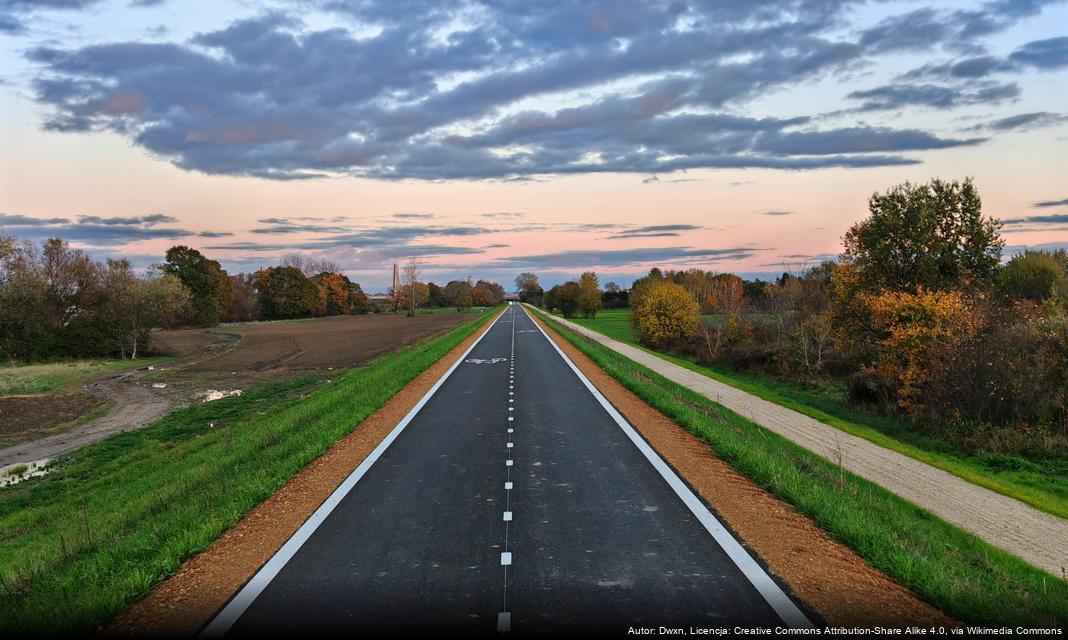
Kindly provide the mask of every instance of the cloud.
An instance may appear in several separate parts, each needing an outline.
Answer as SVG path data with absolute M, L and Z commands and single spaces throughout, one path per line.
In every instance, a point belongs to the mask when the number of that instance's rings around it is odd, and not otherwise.
M 426 220 L 434 218 L 436 214 L 428 213 L 396 213 L 391 216 L 396 219 L 407 220 Z
M 628 266 L 644 264 L 655 264 L 662 267 L 674 264 L 689 264 L 739 260 L 751 257 L 763 249 L 744 247 L 724 249 L 695 249 L 687 247 L 668 247 L 664 248 L 643 248 L 612 250 L 574 250 L 549 253 L 501 257 L 495 260 L 494 264 L 511 266 L 517 268 L 586 268 Z
M 20 214 L 0 214 L 0 227 L 4 232 L 24 239 L 35 240 L 56 237 L 71 242 L 100 247 L 125 244 L 141 240 L 156 239 L 172 239 L 200 235 L 196 232 L 179 228 L 157 226 L 161 224 L 177 222 L 176 218 L 162 214 L 126 217 L 105 217 L 94 215 L 80 215 L 73 220 L 66 218 L 37 218 Z
M 27 31 L 26 20 L 42 10 L 80 10 L 100 2 L 100 0 L 0 0 L 0 33 L 21 34 Z
M 974 131 L 987 130 L 999 132 L 1014 131 L 1024 131 L 1054 126 L 1068 121 L 1068 116 L 1049 112 L 1031 112 L 997 119 L 985 124 L 979 124 L 969 129 Z
M 1024 65 L 1028 65 L 1043 70 L 1053 70 L 1068 66 L 1068 37 L 1057 37 L 1048 39 L 1030 42 L 1015 50 L 1008 58 L 1012 61 Z
M 1056 214 L 1052 215 L 1035 216 L 1005 219 L 1001 221 L 1005 226 L 1025 225 L 1053 225 L 1068 224 L 1068 214 Z
M 639 227 L 631 229 L 627 229 L 614 234 L 610 237 L 619 239 L 657 237 L 666 237 L 679 236 L 684 231 L 689 231 L 702 229 L 703 227 L 697 225 L 687 224 L 671 224 L 669 225 L 656 225 Z
M 760 212 L 764 215 L 771 216 L 785 216 L 794 215 L 795 212 L 783 210 L 768 210 Z
M 997 104 L 1018 97 L 1021 91 L 1016 83 L 1001 83 L 985 81 L 951 86 L 935 84 L 903 83 L 899 82 L 870 89 L 854 91 L 848 94 L 848 98 L 862 101 L 859 111 L 897 110 L 912 106 L 924 106 L 939 109 L 946 109 L 979 104 Z
M 835 130 L 812 130 L 809 117 L 749 118 L 740 116 L 748 102 L 780 90 L 868 64 L 873 58 L 900 50 L 928 48 L 1002 30 L 1041 9 L 1043 2 L 989 2 L 971 12 L 922 10 L 897 15 L 843 38 L 840 28 L 854 18 L 853 1 L 771 0 L 749 3 L 618 2 L 593 4 L 563 2 L 493 3 L 446 2 L 432 5 L 364 0 L 321 0 L 308 4 L 369 28 L 358 35 L 343 27 L 312 29 L 292 14 L 267 12 L 179 42 L 101 42 L 81 47 L 33 46 L 26 53 L 39 70 L 33 82 L 36 99 L 47 108 L 45 127 L 55 132 L 112 131 L 181 168 L 207 173 L 283 180 L 348 175 L 388 180 L 529 179 L 537 176 L 594 173 L 666 174 L 701 168 L 751 168 L 806 169 L 908 165 L 920 160 L 902 154 L 973 142 L 940 139 L 930 132 L 853 126 Z M 868 111 L 926 104 L 942 107 L 1007 100 L 1020 92 L 1014 82 L 966 87 L 875 89 L 854 93 Z M 956 66 L 961 78 L 987 73 L 991 63 L 976 55 Z M 809 153 L 818 136 L 825 151 Z
M 1040 201 L 1032 204 L 1032 207 L 1039 208 L 1043 208 L 1063 206 L 1068 206 L 1068 198 L 1064 198 L 1066 199 L 1056 200 Z

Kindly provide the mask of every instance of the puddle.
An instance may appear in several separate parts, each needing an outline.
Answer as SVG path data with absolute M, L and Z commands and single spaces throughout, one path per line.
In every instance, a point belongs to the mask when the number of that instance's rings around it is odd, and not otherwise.
M 46 468 L 52 458 L 44 458 L 28 463 L 18 463 L 0 467 L 0 487 L 4 487 L 13 485 L 30 478 L 46 475 L 50 470 Z
M 200 396 L 202 402 L 208 402 L 232 396 L 239 396 L 243 393 L 241 389 L 229 390 L 211 390 L 209 389 Z

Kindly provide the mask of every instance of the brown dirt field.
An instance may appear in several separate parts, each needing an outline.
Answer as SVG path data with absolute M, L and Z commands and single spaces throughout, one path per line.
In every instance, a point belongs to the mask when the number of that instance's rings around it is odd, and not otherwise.
M 107 399 L 82 392 L 69 394 L 41 396 L 12 396 L 0 398 L 0 446 L 45 435 L 50 429 L 73 422 L 82 416 L 107 406 Z
M 175 574 L 121 614 L 101 634 L 105 636 L 130 637 L 154 636 L 159 637 L 192 636 L 255 574 L 330 494 L 388 434 L 456 360 L 491 324 L 486 325 L 421 374 L 326 453 L 304 469 L 272 496 L 249 512 L 241 521 L 206 550 L 184 563 Z M 472 319 L 470 314 L 448 314 L 457 324 Z
M 760 557 L 771 571 L 778 575 L 807 606 L 831 625 L 850 626 L 886 625 L 891 626 L 959 626 L 955 622 L 868 564 L 856 553 L 836 540 L 790 506 L 767 493 L 716 456 L 709 446 L 637 397 L 539 319 L 532 315 L 575 364 L 655 449 L 722 519 L 743 543 Z
M 202 360 L 185 368 L 189 372 L 260 371 L 283 368 L 293 370 L 349 367 L 401 345 L 409 344 L 429 335 L 445 332 L 471 319 L 472 314 L 419 314 L 413 318 L 388 314 L 374 314 L 358 316 L 336 316 L 305 321 L 243 324 L 216 328 L 211 332 L 240 334 L 243 338 L 235 347 L 215 357 Z M 181 331 L 162 331 L 152 335 L 161 349 L 189 349 L 205 337 L 202 329 Z

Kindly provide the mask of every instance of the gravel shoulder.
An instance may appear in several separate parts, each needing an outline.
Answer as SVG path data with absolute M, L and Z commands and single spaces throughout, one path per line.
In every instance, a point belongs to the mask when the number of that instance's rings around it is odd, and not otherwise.
M 839 430 L 805 415 L 755 396 L 561 318 L 553 318 L 571 330 L 587 337 L 689 389 L 837 464 L 839 454 L 844 469 L 875 483 L 989 543 L 1017 556 L 1059 578 L 1068 564 L 1068 521 L 1040 511 L 1014 499 L 975 485 L 944 471 Z

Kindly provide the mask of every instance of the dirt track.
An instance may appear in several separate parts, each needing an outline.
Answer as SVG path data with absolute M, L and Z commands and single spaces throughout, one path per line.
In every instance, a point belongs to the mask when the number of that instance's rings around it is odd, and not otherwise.
M 156 372 L 141 370 L 114 374 L 86 385 L 86 392 L 71 395 L 81 402 L 64 413 L 60 410 L 72 403 L 47 396 L 11 400 L 6 404 L 0 403 L 0 420 L 11 417 L 3 431 L 12 435 L 70 421 L 109 400 L 114 404 L 107 414 L 70 430 L 0 449 L 0 467 L 59 456 L 117 433 L 139 428 L 156 420 L 174 409 L 201 401 L 206 390 L 243 390 L 269 379 L 277 379 L 303 371 L 349 368 L 386 351 L 448 330 L 474 318 L 472 314 L 425 314 L 411 318 L 391 315 L 342 316 L 294 322 L 252 323 L 216 328 L 153 332 L 153 350 L 179 357 Z M 64 419 L 41 424 L 45 412 Z M 13 414 L 16 402 L 22 413 Z M 236 334 L 242 339 L 234 344 Z

